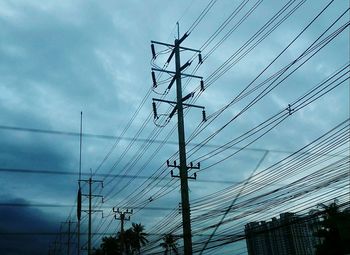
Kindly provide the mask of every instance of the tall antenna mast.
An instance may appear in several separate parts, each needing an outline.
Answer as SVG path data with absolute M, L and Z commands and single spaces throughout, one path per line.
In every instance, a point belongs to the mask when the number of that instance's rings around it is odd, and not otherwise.
M 82 198 L 81 187 L 81 183 L 80 185 L 81 179 L 81 171 L 82 153 L 82 112 L 81 110 L 80 117 L 80 141 L 79 160 L 79 175 L 78 186 L 77 205 L 77 220 L 78 218 L 77 227 L 77 250 L 78 248 L 77 254 L 80 255 L 81 246 L 80 245 L 80 237 L 81 211 Z
M 82 153 L 82 114 L 83 114 L 81 110 L 80 123 L 80 151 L 79 166 L 79 181 L 81 178 L 81 169 Z M 79 183 L 79 188 L 80 186 L 80 181 Z

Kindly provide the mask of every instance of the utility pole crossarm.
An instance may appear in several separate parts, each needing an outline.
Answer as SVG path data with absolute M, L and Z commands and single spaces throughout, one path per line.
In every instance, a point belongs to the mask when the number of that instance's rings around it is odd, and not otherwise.
M 151 42 L 152 44 L 156 44 L 165 46 L 174 48 L 175 46 L 176 45 L 161 42 L 155 41 L 152 40 Z M 201 53 L 201 50 L 194 49 L 180 46 L 179 48 L 182 50 L 197 52 L 197 53 Z
M 175 75 L 178 73 L 172 71 L 156 68 L 152 68 L 152 71 L 162 72 Z M 186 77 L 196 78 L 199 79 L 203 79 L 203 77 L 201 76 L 194 75 L 183 73 L 182 73 L 179 75 Z

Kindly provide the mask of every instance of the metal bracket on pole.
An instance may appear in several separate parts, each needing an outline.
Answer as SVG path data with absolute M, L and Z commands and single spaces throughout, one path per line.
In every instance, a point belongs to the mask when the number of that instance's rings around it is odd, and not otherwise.
M 187 170 L 192 169 L 200 169 L 200 165 L 199 161 L 195 166 L 193 163 L 194 162 L 189 162 L 191 163 L 187 166 Z M 180 165 L 177 165 L 176 161 L 174 161 L 172 165 L 168 159 L 166 162 L 168 167 L 179 168 L 180 168 Z M 195 172 L 192 178 L 192 176 L 189 176 L 186 178 L 191 179 L 195 179 L 196 181 L 197 175 Z M 177 175 L 174 175 L 174 173 L 172 169 L 170 172 L 171 173 L 171 177 L 175 177 L 179 178 L 181 176 Z

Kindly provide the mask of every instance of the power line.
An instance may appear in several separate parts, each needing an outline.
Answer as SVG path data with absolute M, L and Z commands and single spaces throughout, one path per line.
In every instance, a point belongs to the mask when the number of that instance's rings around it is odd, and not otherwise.
M 67 171 L 47 170 L 31 169 L 5 168 L 0 168 L 0 172 L 4 172 L 16 174 L 45 174 L 74 176 L 78 176 L 78 174 L 73 171 Z M 150 176 L 130 175 L 109 174 L 105 174 L 99 173 L 94 175 L 97 177 L 99 176 L 102 177 L 118 178 L 133 179 L 150 179 L 159 180 L 157 179 L 159 178 Z M 240 183 L 240 181 L 220 180 L 210 179 L 197 179 L 196 182 L 208 183 L 212 183 L 231 184 Z M 162 181 L 174 180 L 173 179 L 169 177 L 170 178 L 166 178 Z M 84 173 L 82 173 L 82 176 L 90 176 L 90 174 Z M 334 155 L 339 157 L 342 155 Z
M 275 164 L 276 165 L 281 167 L 283 169 L 275 168 L 277 169 L 273 170 L 274 165 L 265 170 L 258 173 L 256 177 L 258 180 L 262 179 L 266 181 L 266 187 L 275 182 L 270 180 L 263 177 L 263 173 L 267 174 L 268 173 L 281 172 L 282 169 L 285 173 L 290 174 L 296 171 L 292 165 L 288 167 L 284 164 L 282 162 L 290 160 L 299 160 L 296 162 L 304 162 L 303 158 L 314 158 L 308 165 L 302 166 L 298 166 L 306 169 L 310 169 L 314 160 L 318 158 L 318 161 L 314 162 L 314 165 L 317 166 L 324 165 L 320 159 L 323 157 L 317 156 L 317 152 L 322 154 L 325 152 L 321 152 L 316 151 L 312 154 L 308 154 L 302 153 L 309 150 L 315 150 L 316 146 L 322 148 L 326 147 L 324 141 L 328 141 L 328 143 L 333 144 L 337 144 L 337 140 L 335 135 L 339 134 L 339 131 L 343 130 L 342 135 L 343 137 L 347 137 L 349 129 L 349 120 L 347 120 L 325 134 L 308 145 L 299 150 L 293 155 L 289 156 L 286 158 Z M 308 189 L 313 186 L 317 190 L 324 186 L 318 186 L 321 185 L 313 180 L 304 179 L 306 180 L 301 179 L 289 185 L 284 188 L 278 190 L 284 191 L 287 196 L 287 201 L 291 204 L 290 198 L 291 194 L 288 192 L 298 192 L 301 194 L 309 194 L 299 189 L 303 186 Z M 325 167 L 322 171 L 315 169 L 314 174 L 317 174 L 320 181 L 328 185 L 327 182 L 332 184 L 332 180 L 325 180 L 328 178 L 326 173 L 336 175 L 342 180 L 345 185 L 345 187 L 349 185 L 343 177 L 337 173 L 333 168 L 332 172 L 329 167 Z M 258 201 L 259 197 L 266 197 L 266 203 L 270 201 L 274 203 L 276 202 L 272 201 L 278 197 L 275 190 L 272 194 L 274 198 L 268 197 L 267 198 L 265 193 L 256 197 L 252 196 L 248 196 L 249 200 L 248 201 L 249 203 Z M 348 157 L 344 157 L 346 158 L 340 161 L 333 166 L 341 166 L 344 174 L 347 174 L 348 166 L 349 162 Z M 242 216 L 247 216 L 249 211 L 247 207 L 241 203 L 248 200 L 243 200 L 238 203 L 235 207 L 234 212 L 239 208 L 244 211 L 246 207 L 247 208 L 245 212 Z M 203 218 L 199 215 L 193 219 L 199 223 L 203 224 Z M 254 192 L 261 192 L 261 187 L 257 188 L 254 184 L 251 188 Z M 233 196 L 228 190 L 224 190 L 223 194 L 229 198 Z M 220 207 L 216 207 L 215 210 L 221 210 L 223 213 L 225 209 L 221 207 L 223 203 L 221 200 Z M 213 199 L 216 201 L 220 200 L 220 197 L 216 194 L 214 194 Z M 207 197 L 203 198 L 205 201 L 205 205 L 207 209 L 209 205 Z M 238 219 L 230 219 L 225 222 L 236 222 Z M 213 218 L 214 214 L 208 214 L 208 218 Z M 281 205 L 282 201 L 277 199 L 277 204 Z M 336 188 L 334 191 L 340 191 L 345 189 Z M 301 186 L 302 182 L 308 183 L 308 186 L 302 185 Z M 344 161 L 347 165 L 342 166 L 343 165 L 340 163 Z M 331 191 L 324 194 L 330 195 Z M 346 144 L 346 140 L 344 140 L 342 144 Z M 235 188 L 238 191 L 239 186 Z M 174 229 L 168 231 L 170 232 L 174 231 Z M 197 230 L 202 233 L 203 230 Z M 228 202 L 232 201 L 228 198 Z M 321 200 L 318 199 L 318 204 Z M 333 150 L 337 148 L 334 146 Z M 298 157 L 303 156 L 302 159 Z M 341 144 L 337 145 L 341 147 Z M 298 199 L 295 196 L 294 199 Z M 277 208 L 276 206 L 271 208 Z M 163 231 L 167 231 L 165 228 Z M 282 178 L 283 176 L 278 177 Z M 345 148 L 346 150 L 349 148 Z M 195 201 L 192 202 L 196 203 Z M 253 185 L 249 184 L 251 186 Z

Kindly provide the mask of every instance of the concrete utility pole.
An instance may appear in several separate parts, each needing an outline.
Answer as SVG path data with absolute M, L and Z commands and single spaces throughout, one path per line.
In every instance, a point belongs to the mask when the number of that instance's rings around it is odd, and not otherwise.
M 89 201 L 88 222 L 88 254 L 90 255 L 91 253 L 91 241 L 92 243 L 91 233 L 92 215 L 92 178 L 89 178 L 89 193 L 88 197 Z
M 97 180 L 93 180 L 91 177 L 87 180 L 80 180 L 80 182 L 87 182 L 89 186 L 89 193 L 87 194 L 82 194 L 82 196 L 88 197 L 89 204 L 88 206 L 88 210 L 81 210 L 88 213 L 88 245 L 87 249 L 88 251 L 88 255 L 91 255 L 92 253 L 92 213 L 97 212 L 103 212 L 103 210 L 93 210 L 92 207 L 92 198 L 95 197 L 101 197 L 102 199 L 102 204 L 103 202 L 103 196 L 101 195 L 96 195 L 92 194 L 92 187 L 93 183 L 101 183 L 103 188 L 103 181 Z
M 77 222 L 73 222 L 70 220 L 67 222 L 65 222 L 61 224 L 66 224 L 68 225 L 67 236 L 67 255 L 68 255 L 72 254 L 70 253 L 71 251 L 71 243 L 72 245 L 71 237 L 72 233 L 71 232 L 71 228 L 72 224 L 77 224 Z
M 133 214 L 133 210 L 132 209 L 130 210 L 126 209 L 126 211 L 119 208 L 118 207 L 116 211 L 114 207 L 113 208 L 113 212 L 116 213 L 115 215 L 115 219 L 120 220 L 121 222 L 120 238 L 121 250 L 121 254 L 124 254 L 125 248 L 124 231 L 124 222 L 126 221 L 130 221 L 130 215 Z M 117 217 L 117 213 L 118 215 L 119 213 L 119 217 Z
M 61 248 L 60 248 L 62 244 L 60 243 L 62 242 L 54 241 L 52 244 L 53 248 L 51 253 L 55 255 L 58 253 L 60 254 L 61 252 Z
M 192 254 L 192 243 L 191 230 L 190 213 L 190 209 L 188 189 L 188 176 L 186 158 L 185 134 L 184 127 L 183 107 L 182 102 L 182 92 L 180 64 L 180 41 L 175 39 L 175 45 L 174 52 L 175 50 L 176 80 L 177 102 L 178 124 L 178 131 L 179 151 L 180 165 L 179 169 L 180 173 L 181 187 L 182 213 L 183 226 L 184 242 L 185 254 Z
M 191 228 L 190 207 L 188 187 L 188 179 L 196 179 L 196 173 L 193 178 L 188 176 L 188 169 L 199 169 L 199 163 L 195 166 L 191 163 L 189 167 L 186 162 L 186 150 L 185 137 L 184 122 L 183 107 L 194 107 L 203 109 L 203 121 L 205 121 L 205 116 L 204 107 L 185 103 L 185 101 L 194 96 L 193 92 L 184 97 L 182 95 L 182 87 L 181 82 L 182 76 L 201 79 L 201 89 L 204 88 L 202 77 L 183 73 L 181 72 L 188 67 L 192 63 L 188 62 L 181 66 L 180 55 L 180 50 L 184 50 L 193 51 L 199 53 L 199 60 L 201 63 L 201 58 L 200 51 L 179 46 L 186 38 L 189 34 L 185 34 L 183 37 L 175 40 L 174 45 L 153 41 L 152 42 L 152 49 L 153 59 L 157 58 L 156 57 L 154 45 L 155 44 L 161 45 L 174 48 L 168 59 L 168 65 L 174 55 L 175 57 L 175 72 L 160 69 L 152 68 L 153 87 L 157 87 L 157 80 L 156 82 L 154 71 L 161 72 L 165 72 L 174 76 L 167 89 L 169 90 L 175 81 L 176 83 L 176 88 L 177 100 L 176 102 L 159 99 L 153 99 L 153 101 L 169 103 L 175 107 L 169 116 L 170 120 L 177 110 L 178 118 L 178 131 L 179 153 L 180 164 L 178 166 L 175 161 L 174 164 L 170 164 L 168 160 L 167 163 L 168 167 L 174 167 L 179 168 L 180 175 L 178 176 L 173 175 L 173 171 L 171 171 L 171 177 L 180 177 L 181 187 L 181 200 L 182 214 L 183 228 L 184 250 L 184 255 L 192 255 L 192 241 Z M 154 117 L 156 121 L 158 119 L 155 102 L 153 103 Z

